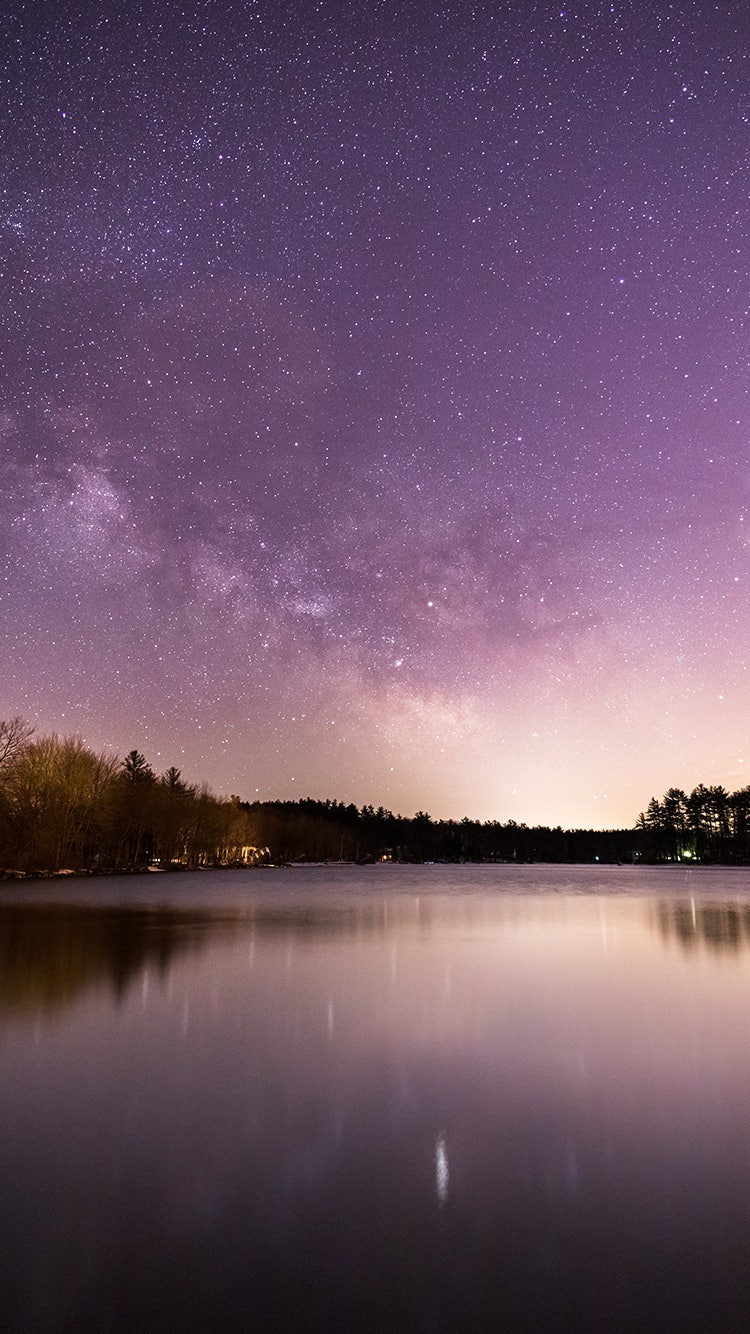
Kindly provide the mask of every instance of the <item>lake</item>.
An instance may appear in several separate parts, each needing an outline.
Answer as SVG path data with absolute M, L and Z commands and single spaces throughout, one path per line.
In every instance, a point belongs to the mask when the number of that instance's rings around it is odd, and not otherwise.
M 692 868 L 343 866 L 4 884 L 0 889 L 0 1284 L 4 1328 L 13 1331 L 479 1331 L 747 1331 L 750 1320 L 750 871 Z

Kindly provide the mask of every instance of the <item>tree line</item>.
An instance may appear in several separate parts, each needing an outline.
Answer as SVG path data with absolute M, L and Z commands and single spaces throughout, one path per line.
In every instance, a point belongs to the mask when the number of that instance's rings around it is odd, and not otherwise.
M 235 798 L 228 800 L 217 798 L 206 785 L 194 786 L 185 782 L 174 766 L 158 776 L 141 753 L 134 749 L 124 758 L 94 752 L 78 739 L 54 735 L 38 737 L 21 718 L 0 722 L 0 867 L 16 871 L 97 870 L 141 870 L 151 864 L 191 867 L 251 861 L 264 855 L 254 849 L 248 813 Z
M 750 787 L 730 795 L 724 788 L 699 786 L 689 795 L 672 787 L 661 801 L 653 797 L 633 829 L 600 831 L 529 826 L 513 821 L 434 820 L 424 810 L 409 818 L 382 808 L 317 800 L 251 802 L 216 796 L 207 785 L 189 785 L 174 766 L 158 774 L 137 749 L 122 757 L 96 753 L 76 737 L 40 736 L 20 718 L 0 722 L 0 871 L 29 873 L 62 870 L 109 872 L 228 865 L 278 864 L 297 861 L 504 862 L 604 863 L 688 861 L 750 863 Z
M 652 797 L 645 811 L 639 815 L 636 826 L 638 832 L 643 835 L 643 854 L 646 859 L 653 862 L 696 861 L 723 864 L 747 864 L 750 860 L 750 786 L 731 793 L 722 786 L 706 786 L 701 783 L 688 794 L 680 788 L 671 787 L 661 800 Z
M 158 775 L 142 753 L 134 749 L 123 758 L 95 752 L 76 737 L 40 736 L 20 718 L 0 722 L 0 871 L 24 872 L 145 870 L 150 865 L 169 868 L 310 861 L 518 861 L 619 861 L 632 859 L 632 831 L 567 831 L 514 823 L 438 820 L 421 810 L 411 819 L 384 809 L 327 800 L 246 802 L 237 797 L 219 798 L 205 785 L 189 785 L 174 766 Z
M 273 801 L 241 805 L 252 815 L 259 842 L 273 850 L 275 860 L 357 861 L 390 860 L 401 862 L 620 862 L 637 858 L 637 836 L 631 831 L 564 830 L 560 827 L 530 826 L 513 821 L 433 820 L 428 813 L 419 810 L 414 817 L 403 817 L 381 807 L 348 805 L 334 800 L 321 801 L 308 798 L 296 801 Z

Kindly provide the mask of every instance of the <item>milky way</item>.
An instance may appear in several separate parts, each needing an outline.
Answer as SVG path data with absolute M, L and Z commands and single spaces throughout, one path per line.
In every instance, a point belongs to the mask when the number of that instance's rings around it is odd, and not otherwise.
M 142 749 L 154 765 L 247 797 L 327 796 L 435 815 L 600 826 L 631 825 L 651 794 L 701 781 L 744 787 L 747 726 L 750 248 L 750 24 L 745 3 L 444 3 L 60 4 L 7 6 L 2 21 L 1 363 L 0 717 L 22 713 L 43 732 L 77 733 L 96 749 Z

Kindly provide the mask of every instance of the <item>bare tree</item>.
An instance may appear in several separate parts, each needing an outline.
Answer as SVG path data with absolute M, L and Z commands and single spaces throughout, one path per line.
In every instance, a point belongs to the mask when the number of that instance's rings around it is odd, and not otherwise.
M 7 839 L 14 867 L 54 870 L 61 866 L 88 867 L 96 860 L 104 837 L 109 794 L 114 782 L 118 763 L 116 757 L 93 754 L 79 738 L 62 738 L 52 734 L 29 743 L 18 752 L 7 766 L 3 784 L 3 812 Z
M 18 715 L 8 720 L 0 720 L 0 772 L 17 756 L 30 741 L 35 729 Z

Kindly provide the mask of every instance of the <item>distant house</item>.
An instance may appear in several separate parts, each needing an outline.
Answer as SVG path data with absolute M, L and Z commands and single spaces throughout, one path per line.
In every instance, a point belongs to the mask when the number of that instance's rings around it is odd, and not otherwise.
M 268 847 L 257 847 L 253 845 L 243 845 L 240 850 L 240 860 L 246 865 L 256 865 L 263 861 L 270 860 L 270 851 Z

